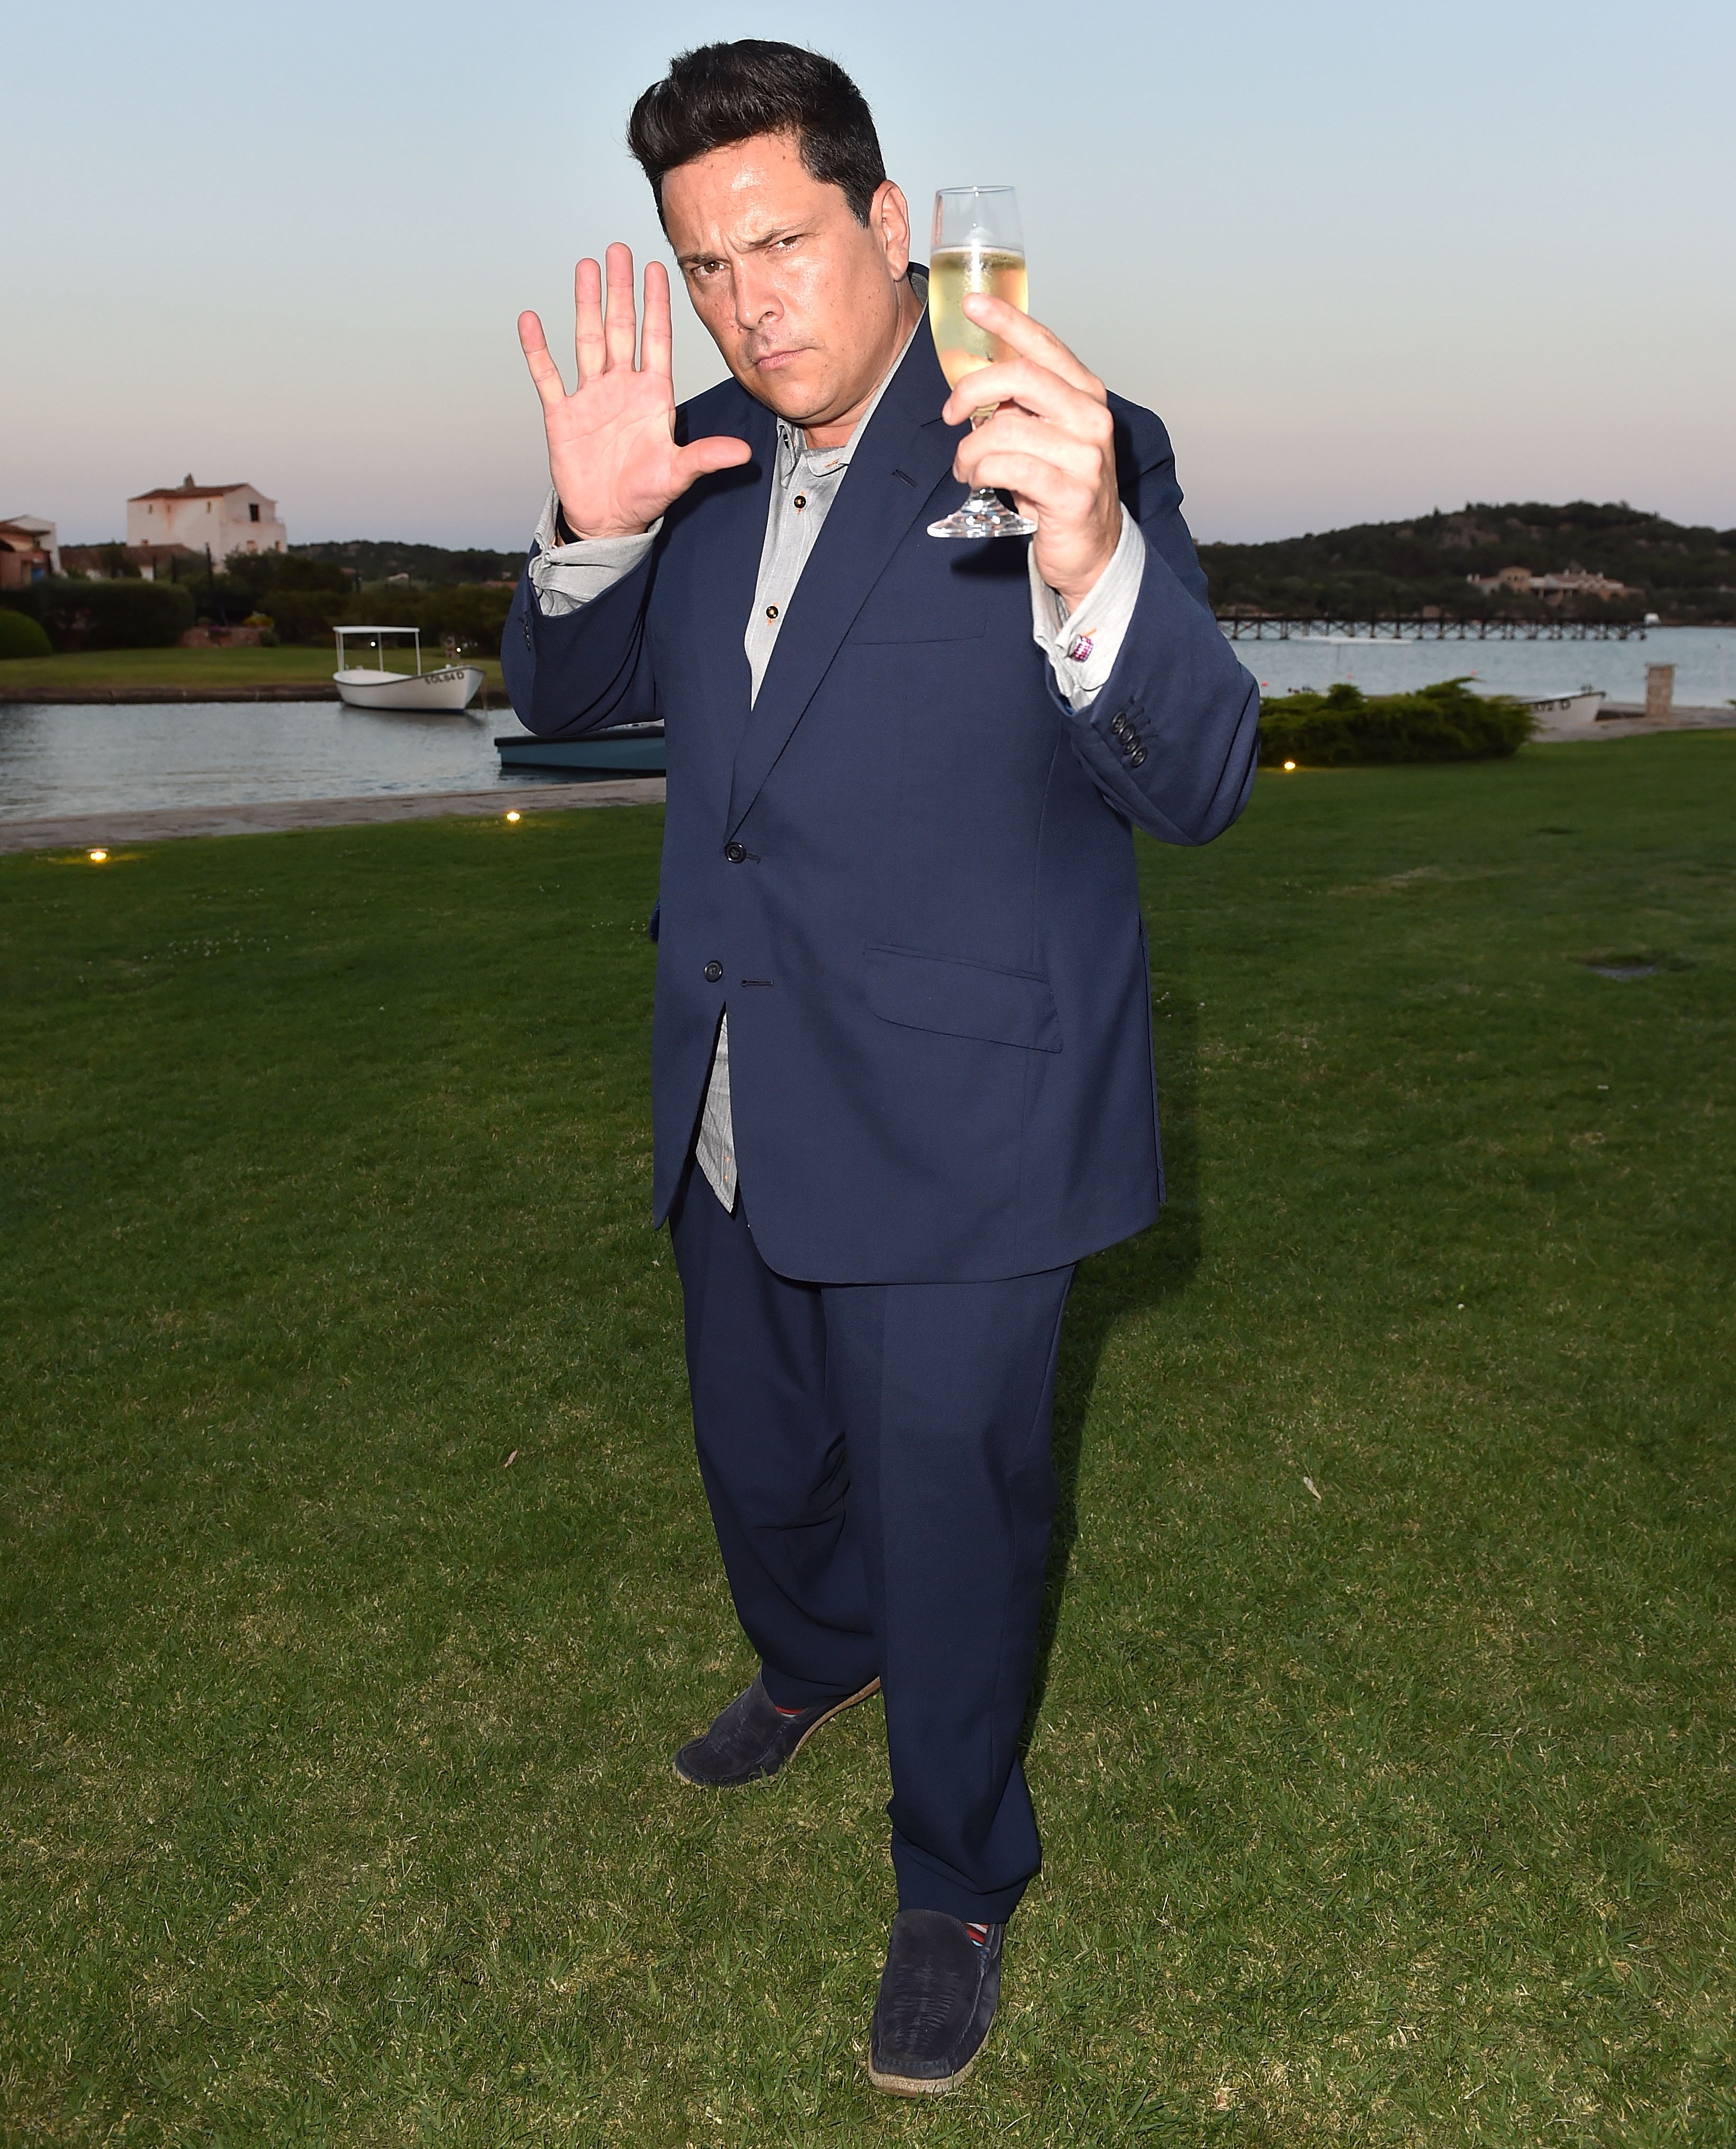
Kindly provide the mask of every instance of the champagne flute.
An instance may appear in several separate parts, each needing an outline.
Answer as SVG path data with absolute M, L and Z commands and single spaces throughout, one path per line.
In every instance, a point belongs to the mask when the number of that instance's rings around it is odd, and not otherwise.
M 1004 355 L 999 340 L 967 318 L 961 302 L 971 292 L 997 297 L 1028 311 L 1028 280 L 1022 232 L 1014 191 L 1009 186 L 941 189 L 935 196 L 929 267 L 928 308 L 937 355 L 949 386 L 956 390 L 968 376 Z M 931 537 L 972 539 L 1034 535 L 1038 524 L 1004 505 L 992 490 L 978 486 L 957 511 L 928 527 Z M 979 425 L 993 415 L 993 405 L 974 412 L 971 424 Z

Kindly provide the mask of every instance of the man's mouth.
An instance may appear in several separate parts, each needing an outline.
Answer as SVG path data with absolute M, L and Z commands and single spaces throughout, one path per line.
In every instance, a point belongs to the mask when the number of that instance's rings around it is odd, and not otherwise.
M 782 369 L 807 354 L 807 347 L 798 346 L 761 354 L 752 361 L 757 370 L 776 370 Z

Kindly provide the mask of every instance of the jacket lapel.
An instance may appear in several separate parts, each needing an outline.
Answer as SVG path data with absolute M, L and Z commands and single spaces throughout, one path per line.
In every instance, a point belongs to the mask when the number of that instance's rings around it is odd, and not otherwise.
M 712 698 L 729 734 L 722 747 L 726 764 L 732 759 L 747 712 L 752 681 L 742 637 L 754 598 L 777 458 L 776 420 L 766 407 L 742 390 L 740 412 L 705 430 L 735 433 L 749 442 L 754 460 L 705 481 L 708 495 L 702 519 L 707 537 L 702 559 L 694 560 L 687 630 L 699 644 L 700 674 L 715 691 Z M 678 436 L 685 440 L 688 429 L 684 424 Z
M 736 753 L 727 833 L 735 835 L 809 704 L 863 602 L 951 463 L 965 427 L 946 427 L 937 416 L 949 393 L 926 322 L 923 323 L 858 445 L 794 592 L 760 690 Z M 752 544 L 748 601 L 758 566 L 763 525 Z

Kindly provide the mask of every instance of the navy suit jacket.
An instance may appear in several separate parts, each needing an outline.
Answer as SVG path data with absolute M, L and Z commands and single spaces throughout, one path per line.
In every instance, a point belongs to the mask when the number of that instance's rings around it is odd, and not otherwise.
M 1059 1267 L 1146 1226 L 1162 1200 L 1148 976 L 1130 824 L 1175 843 L 1210 840 L 1241 811 L 1254 773 L 1258 692 L 1215 625 L 1185 524 L 1165 429 L 1152 414 L 1113 397 L 1120 486 L 1149 548 L 1135 616 L 1110 681 L 1082 716 L 1060 699 L 1032 631 L 1025 544 L 933 541 L 925 526 L 964 497 L 950 467 L 961 432 L 938 417 L 949 391 L 924 325 L 868 424 L 791 601 L 756 701 L 744 649 L 776 459 L 775 418 L 732 379 L 682 408 L 678 437 L 733 434 L 750 442 L 752 463 L 702 479 L 669 511 L 647 560 L 590 605 L 546 618 L 526 576 L 516 596 L 501 652 L 512 706 L 528 728 L 546 736 L 655 717 L 667 725 L 667 795 L 653 1038 L 656 1220 L 667 1214 L 692 1148 L 721 1015 L 728 1008 L 733 1130 L 742 1195 L 762 1257 L 787 1276 L 835 1283 L 989 1280 Z

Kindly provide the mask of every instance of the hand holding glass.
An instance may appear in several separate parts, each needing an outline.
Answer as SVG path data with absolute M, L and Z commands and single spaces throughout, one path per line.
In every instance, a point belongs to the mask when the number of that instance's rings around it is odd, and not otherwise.
M 978 293 L 1006 300 L 1022 312 L 1028 311 L 1028 281 L 1022 233 L 1014 189 L 1004 186 L 940 189 L 935 198 L 929 265 L 928 306 L 936 352 L 949 386 L 956 390 L 967 377 L 1004 356 L 1000 341 L 968 318 L 962 306 L 966 294 Z M 938 537 L 978 538 L 1034 535 L 1038 524 L 1005 506 L 992 490 L 978 486 L 954 513 L 929 526 L 928 534 Z M 972 425 L 979 425 L 993 415 L 993 405 L 974 413 Z

